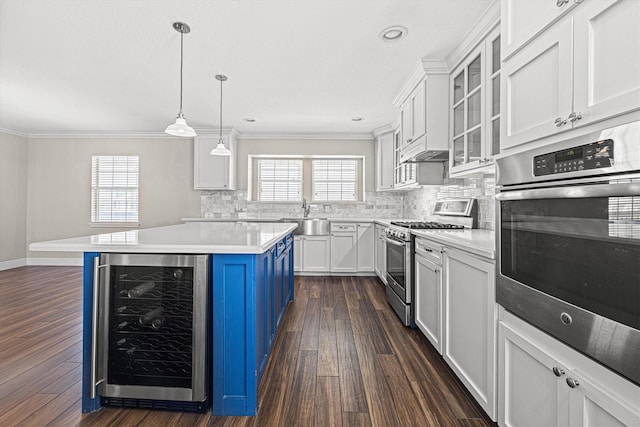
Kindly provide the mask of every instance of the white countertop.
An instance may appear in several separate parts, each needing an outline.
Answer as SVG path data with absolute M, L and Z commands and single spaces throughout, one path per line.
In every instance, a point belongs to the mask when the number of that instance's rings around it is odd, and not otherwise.
M 458 249 L 470 252 L 491 259 L 495 259 L 495 231 L 482 229 L 465 229 L 463 230 L 411 230 L 412 234 L 418 237 L 422 237 Z
M 180 220 L 186 222 L 236 222 L 240 221 L 249 222 L 276 222 L 283 218 L 214 218 L 192 217 L 185 217 Z M 408 219 L 400 219 L 396 217 L 391 218 L 385 217 L 350 217 L 346 218 L 330 217 L 324 217 L 321 216 L 317 217 L 308 217 L 307 219 L 312 219 L 316 218 L 327 219 L 332 222 L 378 222 L 387 224 L 391 221 L 405 221 Z M 305 219 L 301 217 L 295 217 L 297 219 Z M 282 217 L 289 219 L 294 217 Z
M 234 253 L 253 254 L 263 253 L 279 240 L 297 228 L 296 223 L 202 222 L 193 222 L 183 224 L 154 228 L 127 231 L 32 243 L 28 246 L 31 251 L 97 252 L 124 253 L 173 253 L 230 254 Z

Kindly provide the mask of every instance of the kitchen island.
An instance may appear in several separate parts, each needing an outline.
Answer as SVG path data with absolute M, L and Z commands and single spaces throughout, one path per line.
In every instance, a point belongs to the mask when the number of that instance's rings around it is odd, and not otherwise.
M 209 310 L 211 337 L 210 352 L 212 361 L 208 394 L 214 415 L 257 415 L 258 387 L 266 366 L 288 302 L 293 300 L 293 232 L 297 225 L 289 223 L 189 223 L 178 225 L 120 232 L 34 243 L 29 248 L 34 251 L 84 252 L 83 317 L 83 412 L 93 412 L 102 406 L 101 396 L 97 395 L 92 369 L 96 355 L 94 332 L 94 305 L 96 274 L 101 253 L 138 254 L 204 254 L 208 256 Z

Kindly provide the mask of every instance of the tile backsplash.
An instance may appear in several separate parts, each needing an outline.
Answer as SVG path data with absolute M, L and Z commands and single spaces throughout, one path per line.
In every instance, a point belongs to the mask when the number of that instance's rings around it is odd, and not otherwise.
M 432 214 L 435 203 L 438 199 L 457 197 L 476 197 L 478 204 L 478 212 L 479 228 L 494 230 L 494 209 L 495 179 L 492 175 L 481 178 L 455 179 L 446 179 L 444 185 L 436 186 L 423 186 L 409 191 L 369 192 L 365 193 L 366 202 L 356 203 L 310 203 L 310 217 L 351 218 L 405 218 L 423 220 L 433 220 Z M 286 217 L 302 217 L 303 211 L 300 203 L 270 203 L 247 201 L 247 191 L 202 191 L 201 196 L 201 216 L 205 218 L 218 218 L 222 219 L 237 218 L 259 218 L 268 219 Z

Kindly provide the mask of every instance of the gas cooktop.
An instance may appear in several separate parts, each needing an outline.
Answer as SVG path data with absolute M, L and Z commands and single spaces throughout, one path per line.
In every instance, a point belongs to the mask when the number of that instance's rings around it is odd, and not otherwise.
M 462 229 L 465 227 L 461 225 L 434 222 L 408 221 L 393 221 L 390 225 L 411 229 Z

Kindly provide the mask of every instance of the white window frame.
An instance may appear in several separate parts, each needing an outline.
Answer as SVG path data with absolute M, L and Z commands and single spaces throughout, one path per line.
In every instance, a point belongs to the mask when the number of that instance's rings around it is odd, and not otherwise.
M 91 162 L 91 198 L 90 227 L 139 227 L 139 155 L 116 155 L 110 154 L 108 155 L 93 155 Z M 113 218 L 122 204 L 124 202 L 124 219 Z M 113 194 L 125 192 L 124 199 L 114 201 Z M 99 217 L 99 212 L 105 208 L 109 217 Z M 105 162 L 102 166 L 107 168 L 101 174 L 100 167 L 101 162 Z M 114 182 L 114 178 L 118 178 L 120 182 Z
M 312 160 L 312 201 L 317 202 L 358 202 L 359 170 L 357 158 L 318 158 Z M 318 176 L 325 172 L 320 169 L 326 169 L 327 177 Z M 328 198 L 331 193 L 335 196 L 338 192 L 340 197 Z M 353 169 L 353 175 L 351 176 L 350 169 Z M 326 168 L 320 167 L 324 164 Z M 334 186 L 333 191 L 330 187 Z
M 256 200 L 262 202 L 282 203 L 291 202 L 298 202 L 302 200 L 303 196 L 303 173 L 304 167 L 302 159 L 288 158 L 259 158 L 256 163 L 257 171 L 256 175 L 257 179 L 256 184 L 256 189 L 257 193 Z M 280 176 L 264 177 L 262 175 L 261 164 L 269 162 L 280 163 Z M 264 199 L 262 182 L 270 184 L 274 187 L 273 193 L 273 197 Z M 282 192 L 284 197 L 276 198 L 278 191 L 274 188 L 278 186 L 282 187 L 288 187 Z M 291 182 L 295 185 L 290 186 Z M 286 162 L 287 166 L 283 166 Z

